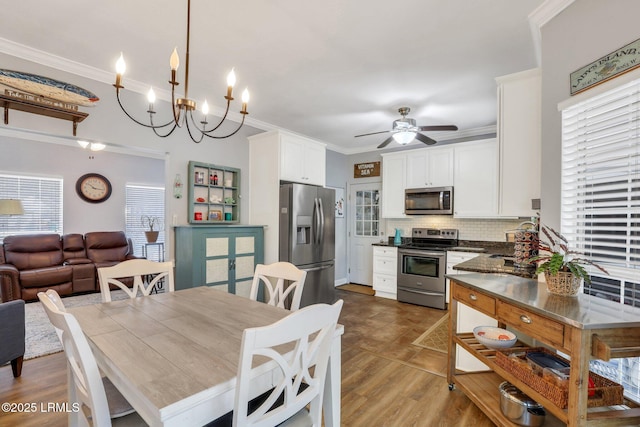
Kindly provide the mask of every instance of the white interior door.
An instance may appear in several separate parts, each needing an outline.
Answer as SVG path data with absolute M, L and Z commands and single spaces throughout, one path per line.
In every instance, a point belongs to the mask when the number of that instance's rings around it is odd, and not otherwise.
M 380 241 L 380 234 L 382 227 L 380 223 L 380 183 L 368 183 L 350 185 L 349 202 L 352 209 L 348 209 L 349 215 L 349 282 L 373 286 L 373 252 L 372 244 Z

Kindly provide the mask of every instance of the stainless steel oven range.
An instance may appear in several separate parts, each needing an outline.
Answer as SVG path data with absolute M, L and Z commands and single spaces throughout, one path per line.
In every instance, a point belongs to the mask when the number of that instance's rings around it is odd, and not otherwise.
M 444 276 L 446 272 L 446 250 L 458 246 L 458 230 L 452 229 L 445 229 L 413 228 L 410 242 L 399 246 L 398 251 L 397 296 L 398 301 L 446 310 L 446 281 Z

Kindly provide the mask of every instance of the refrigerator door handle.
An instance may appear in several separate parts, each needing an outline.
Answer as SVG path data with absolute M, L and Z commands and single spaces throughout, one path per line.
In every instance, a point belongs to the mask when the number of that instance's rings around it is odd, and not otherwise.
M 322 238 L 324 235 L 324 208 L 322 205 L 322 199 L 318 198 L 318 212 L 320 213 L 319 217 L 319 224 L 320 226 L 318 236 L 318 244 L 322 243 Z
M 319 198 L 314 198 L 314 203 L 313 222 L 314 226 L 313 233 L 313 244 L 320 244 L 320 239 L 321 221 L 320 216 L 321 212 L 319 208 Z

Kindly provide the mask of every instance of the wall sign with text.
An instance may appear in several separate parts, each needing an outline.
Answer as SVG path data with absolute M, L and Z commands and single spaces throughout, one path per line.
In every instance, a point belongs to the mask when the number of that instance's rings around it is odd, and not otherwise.
M 570 94 L 574 95 L 587 89 L 595 85 L 599 84 L 616 76 L 632 70 L 640 65 L 640 39 L 639 39 L 577 70 L 570 74 Z
M 379 177 L 380 175 L 380 160 L 375 162 L 362 163 L 354 164 L 354 178 L 358 178 Z

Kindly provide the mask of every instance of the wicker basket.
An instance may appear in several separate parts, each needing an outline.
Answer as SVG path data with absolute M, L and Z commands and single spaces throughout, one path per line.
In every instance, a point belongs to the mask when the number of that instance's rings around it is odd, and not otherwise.
M 573 296 L 577 295 L 580 289 L 581 282 L 581 278 L 574 275 L 573 273 L 560 271 L 553 275 L 546 271 L 545 272 L 545 280 L 547 284 L 547 288 L 550 293 L 562 296 Z
M 533 369 L 524 361 L 524 357 L 518 356 L 518 360 L 508 356 L 514 352 L 522 352 L 523 348 L 504 351 L 497 351 L 496 356 L 495 363 L 502 368 L 532 388 L 551 401 L 560 408 L 564 409 L 568 407 L 568 389 L 559 386 L 534 373 Z M 587 403 L 587 407 L 594 407 L 618 405 L 623 403 L 623 387 L 616 383 L 591 371 L 589 375 L 595 384 L 594 395 L 589 397 Z M 557 354 L 545 348 L 527 348 L 524 353 L 533 352 L 544 352 L 559 357 Z

